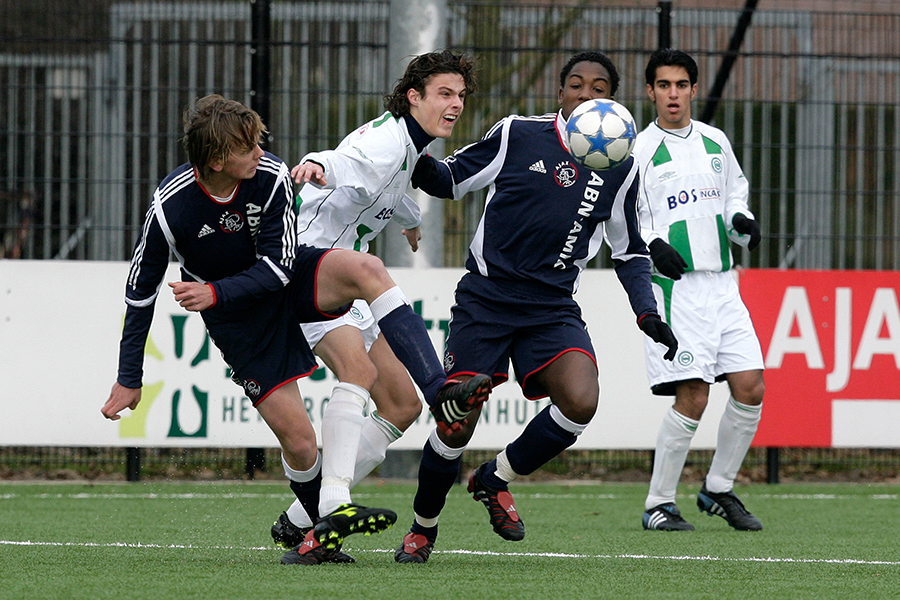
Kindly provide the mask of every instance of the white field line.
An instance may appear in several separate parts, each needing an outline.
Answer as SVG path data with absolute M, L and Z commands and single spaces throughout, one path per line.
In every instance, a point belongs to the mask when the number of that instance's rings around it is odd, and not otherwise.
M 294 496 L 287 490 L 282 493 L 259 493 L 255 492 L 221 493 L 51 493 L 26 494 L 10 493 L 0 494 L 0 500 L 7 500 L 24 498 L 45 499 L 157 499 L 172 500 L 249 499 L 290 499 Z M 874 494 L 862 495 L 840 494 L 741 494 L 742 498 L 786 500 L 899 500 L 900 494 Z M 562 494 L 546 493 L 527 493 L 517 492 L 515 498 L 538 499 L 615 500 L 622 496 L 614 494 L 601 494 L 567 493 Z M 413 494 L 409 493 L 353 493 L 354 498 L 412 498 Z M 693 495 L 679 494 L 679 497 L 692 499 Z
M 814 564 L 869 565 L 900 566 L 900 561 L 865 560 L 855 559 L 817 559 L 766 557 L 748 557 L 744 558 L 682 555 L 678 556 L 634 554 L 602 554 L 519 552 L 500 552 L 467 550 L 435 550 L 433 554 L 453 554 L 479 556 L 589 559 L 612 560 L 694 561 L 701 562 L 768 563 Z M 0 546 L 76 547 L 93 548 L 121 548 L 159 549 L 254 551 L 273 551 L 272 547 L 207 546 L 198 545 L 123 543 L 125 542 L 108 543 L 44 542 L 0 540 Z M 353 549 L 354 553 L 366 552 L 379 553 L 393 553 L 395 549 L 381 549 L 369 550 Z

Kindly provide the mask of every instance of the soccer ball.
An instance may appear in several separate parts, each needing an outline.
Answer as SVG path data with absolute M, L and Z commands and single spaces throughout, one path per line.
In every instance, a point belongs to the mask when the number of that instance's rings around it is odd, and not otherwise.
M 569 152 L 581 164 L 593 170 L 606 170 L 617 166 L 626 161 L 631 154 L 636 136 L 635 124 L 632 116 L 626 108 L 613 100 L 603 99 L 592 99 L 581 104 L 573 110 L 566 125 L 566 135 Z

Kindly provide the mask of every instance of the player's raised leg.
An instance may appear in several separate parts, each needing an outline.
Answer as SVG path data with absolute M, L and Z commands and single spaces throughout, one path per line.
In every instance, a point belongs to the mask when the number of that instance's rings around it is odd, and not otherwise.
M 394 282 L 380 260 L 374 256 L 349 250 L 338 249 L 324 255 L 317 276 L 317 303 L 321 311 L 333 310 L 357 298 L 361 298 L 367 301 L 387 343 L 421 390 L 430 408 L 451 428 L 462 422 L 470 411 L 487 400 L 491 388 L 490 379 L 483 375 L 467 381 L 448 381 L 423 321 L 413 310 L 410 301 Z

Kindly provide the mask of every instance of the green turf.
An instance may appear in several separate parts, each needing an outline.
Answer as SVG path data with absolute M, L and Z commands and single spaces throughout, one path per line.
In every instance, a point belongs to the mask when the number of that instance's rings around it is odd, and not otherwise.
M 679 504 L 685 517 L 698 528 L 693 532 L 644 532 L 640 524 L 645 484 L 518 484 L 512 488 L 527 528 L 526 540 L 508 543 L 491 532 L 485 508 L 457 486 L 448 499 L 435 552 L 427 565 L 398 565 L 391 556 L 412 519 L 413 484 L 363 484 L 353 496 L 359 503 L 392 508 L 401 516 L 397 526 L 377 536 L 349 536 L 344 548 L 357 557 L 356 565 L 280 566 L 281 550 L 272 546 L 267 529 L 293 498 L 284 484 L 222 483 L 106 484 L 0 484 L 0 599 L 81 598 L 151 599 L 179 598 L 289 599 L 312 598 L 408 600 L 421 598 L 493 600 L 523 599 L 562 600 L 590 598 L 704 599 L 900 598 L 900 485 L 745 485 L 736 490 L 764 524 L 763 532 L 735 532 L 720 518 L 701 515 L 695 507 L 696 486 L 681 486 Z

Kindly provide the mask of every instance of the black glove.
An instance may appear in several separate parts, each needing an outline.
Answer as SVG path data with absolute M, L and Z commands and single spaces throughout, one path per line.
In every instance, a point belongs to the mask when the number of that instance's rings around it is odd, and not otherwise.
M 418 189 L 426 182 L 432 179 L 436 179 L 440 173 L 437 163 L 438 161 L 428 154 L 424 154 L 417 162 L 410 180 L 411 185 L 415 188 Z
M 741 213 L 736 213 L 732 220 L 734 230 L 741 234 L 750 235 L 750 241 L 747 247 L 752 251 L 757 247 L 761 240 L 761 231 L 757 222 Z
M 669 244 L 660 238 L 656 238 L 649 245 L 649 250 L 654 264 L 656 268 L 661 274 L 674 280 L 678 280 L 685 271 L 688 265 L 682 256 Z
M 656 342 L 666 345 L 668 350 L 664 356 L 665 359 L 670 361 L 674 360 L 678 346 L 678 342 L 673 333 L 667 324 L 661 321 L 660 317 L 651 313 L 643 316 L 639 321 L 639 326 L 644 333 Z

